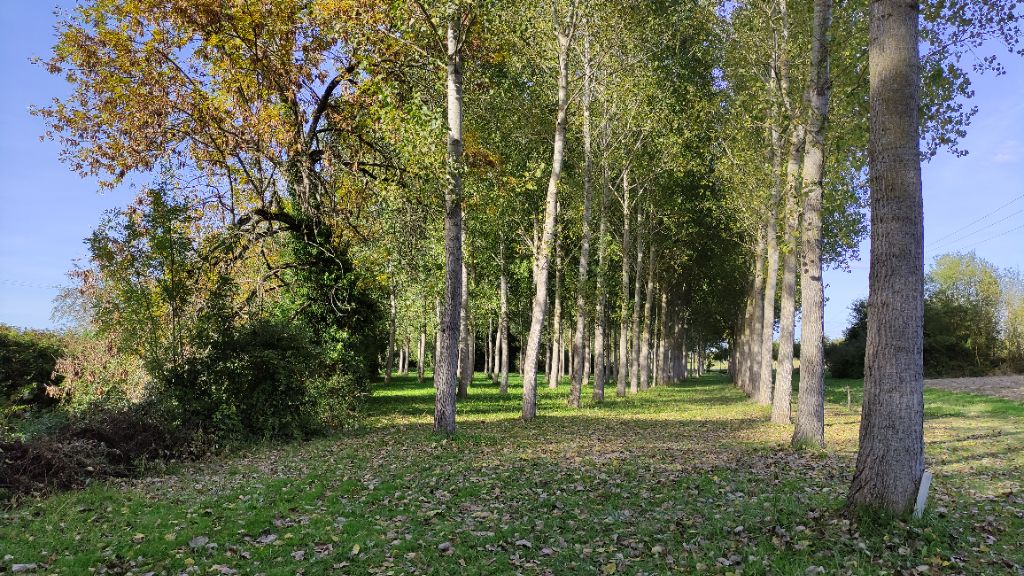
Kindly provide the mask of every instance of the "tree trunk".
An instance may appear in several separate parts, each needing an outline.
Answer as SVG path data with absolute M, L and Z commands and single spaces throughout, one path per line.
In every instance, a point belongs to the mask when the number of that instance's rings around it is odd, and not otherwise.
M 561 267 L 560 240 L 557 235 L 554 242 L 555 260 L 555 272 L 554 301 L 551 319 L 551 351 L 551 364 L 549 368 L 548 385 L 549 389 L 556 389 L 561 375 L 562 361 L 562 329 L 561 284 Z
M 798 123 L 792 129 L 787 170 L 787 181 L 783 213 L 784 223 L 783 264 L 782 279 L 778 368 L 775 379 L 772 407 L 772 421 L 781 424 L 791 424 L 792 378 L 794 347 L 796 275 L 797 250 L 799 239 L 799 218 L 797 206 L 800 193 L 798 176 L 802 159 L 805 138 L 803 126 Z
M 384 382 L 385 386 L 391 382 L 394 364 L 396 333 L 397 307 L 396 287 L 392 286 L 389 296 L 389 327 L 388 342 L 386 356 L 386 365 Z
M 642 279 L 641 275 L 644 251 L 640 243 L 639 224 L 638 225 L 637 243 L 636 250 L 637 256 L 634 274 L 634 288 L 633 307 L 630 331 L 630 392 L 634 394 L 639 391 L 639 376 L 640 342 L 640 324 Z M 641 218 L 641 213 L 638 209 L 638 224 Z
M 558 100 L 552 160 L 552 167 L 546 194 L 544 223 L 540 245 L 536 255 L 537 261 L 535 267 L 535 291 L 531 313 L 531 321 L 523 367 L 523 399 L 522 418 L 527 420 L 536 417 L 536 376 L 541 334 L 546 314 L 549 258 L 554 237 L 557 205 L 557 193 L 563 165 L 568 106 L 568 54 L 571 43 L 571 36 L 556 21 L 558 49 Z
M 607 242 L 606 238 L 607 220 L 607 207 L 609 191 L 609 172 L 607 156 L 608 132 L 608 126 L 607 122 L 603 125 L 602 136 L 603 148 L 602 168 L 601 213 L 597 239 L 598 247 L 598 266 L 596 282 L 596 301 L 594 323 L 594 342 L 593 346 L 594 360 L 594 378 L 593 401 L 598 402 L 604 401 L 604 391 L 607 374 L 606 336 L 607 330 L 607 297 L 605 284 L 606 264 L 605 265 Z
M 442 324 L 442 310 L 440 298 L 435 297 L 435 312 L 436 324 L 434 349 L 433 372 L 433 384 L 436 389 L 438 365 L 442 343 L 442 332 L 441 328 Z
M 501 338 L 501 359 L 499 389 L 500 394 L 508 394 L 509 352 L 508 323 L 508 291 L 507 278 L 504 265 L 504 259 L 502 259 L 499 283 L 499 304 L 500 308 L 499 317 L 499 326 L 498 330 Z
M 630 193 L 629 170 L 627 166 L 622 175 L 623 187 L 622 205 L 623 215 L 622 248 L 622 273 L 621 277 L 622 293 L 620 308 L 618 365 L 617 372 L 617 396 L 624 396 L 626 391 L 626 383 L 629 372 L 628 366 L 629 354 L 628 347 L 629 327 L 630 267 L 631 242 L 630 233 Z
M 463 262 L 462 275 L 463 292 L 462 297 L 462 312 L 460 320 L 460 363 L 459 382 L 457 394 L 457 399 L 464 399 L 468 397 L 468 392 L 473 376 L 474 367 L 473 356 L 473 339 L 471 325 L 469 294 L 469 273 L 464 258 Z M 463 241 L 465 238 L 465 228 L 463 228 Z
M 639 362 L 640 379 L 639 386 L 641 391 L 648 390 L 651 380 L 651 365 L 650 361 L 652 332 L 653 323 L 652 321 L 654 286 L 654 267 L 653 260 L 655 252 L 653 238 L 648 238 L 650 246 L 647 265 L 647 274 L 645 296 L 643 325 L 641 331 L 641 340 Z
M 581 240 L 577 282 L 577 290 L 575 306 L 576 328 L 573 342 L 574 362 L 572 366 L 572 382 L 568 401 L 569 406 L 580 407 L 581 391 L 586 375 L 584 350 L 587 331 L 587 305 L 586 298 L 590 251 L 591 227 L 592 170 L 593 164 L 591 125 L 592 77 L 590 54 L 589 31 L 584 34 L 583 42 L 584 84 L 582 103 L 584 158 L 584 191 Z
M 497 351 L 496 345 L 492 346 L 495 340 L 492 340 L 493 328 L 492 318 L 488 317 L 488 327 L 486 339 L 486 347 L 484 363 L 484 373 L 493 377 L 494 373 L 493 369 L 494 363 L 494 357 Z
M 502 343 L 500 329 L 500 317 L 494 334 L 493 349 L 493 364 L 490 368 L 492 375 L 492 383 L 499 386 L 500 378 L 500 369 L 501 349 Z M 499 288 L 499 299 L 500 297 L 500 286 Z
M 918 123 L 920 68 L 918 53 L 918 4 L 893 0 L 877 0 L 871 5 L 869 70 L 871 84 L 869 158 L 871 217 L 871 253 L 869 279 L 868 322 L 864 393 L 860 431 L 860 447 L 847 505 L 856 508 L 881 508 L 897 514 L 907 513 L 913 506 L 924 468 L 923 443 L 923 214 Z
M 423 315 L 424 314 L 420 329 L 420 333 L 417 351 L 417 377 L 418 383 L 422 384 L 424 379 L 425 366 L 426 360 L 425 358 L 426 352 L 427 326 L 426 321 L 426 306 L 424 306 Z M 424 305 L 427 303 L 424 300 Z
M 759 238 L 757 255 L 755 259 L 756 264 L 754 292 L 753 296 L 754 300 L 753 312 L 748 337 L 748 348 L 746 393 L 751 396 L 755 394 L 760 380 L 761 358 L 763 350 L 760 345 L 759 337 L 762 333 L 764 317 L 762 305 L 766 280 L 765 275 L 764 256 L 766 252 L 766 236 L 763 230 Z
M 773 126 L 771 142 L 772 151 L 773 189 L 765 220 L 766 252 L 766 271 L 765 286 L 762 307 L 762 330 L 759 336 L 758 345 L 761 351 L 759 378 L 757 382 L 757 404 L 768 405 L 772 402 L 772 380 L 773 340 L 778 266 L 779 268 L 779 249 L 777 239 L 777 227 L 778 207 L 782 194 L 781 164 L 782 154 L 782 137 L 778 129 Z
M 459 327 L 463 286 L 461 272 L 463 264 L 462 243 L 462 170 L 463 166 L 462 113 L 462 59 L 460 41 L 462 11 L 454 9 L 449 17 L 447 29 L 447 117 L 449 130 L 447 148 L 449 185 L 446 190 L 444 231 L 445 243 L 445 281 L 444 304 L 438 329 L 439 343 L 435 361 L 434 382 L 436 388 L 434 430 L 451 434 L 456 430 L 456 381 Z
M 658 357 L 657 376 L 657 380 L 659 384 L 669 384 L 669 376 L 666 369 L 668 364 L 668 331 L 672 323 L 669 319 L 668 298 L 667 292 L 663 289 L 660 295 L 660 333 Z
M 829 72 L 828 38 L 831 19 L 831 0 L 815 0 L 810 83 L 810 105 L 803 168 L 803 186 L 805 195 L 801 244 L 802 273 L 801 278 L 801 337 L 800 376 L 797 413 L 793 439 L 794 444 L 809 443 L 824 447 L 824 370 L 823 323 L 824 301 L 821 254 L 822 240 L 822 209 L 825 138 L 825 125 L 827 120 L 830 83 Z

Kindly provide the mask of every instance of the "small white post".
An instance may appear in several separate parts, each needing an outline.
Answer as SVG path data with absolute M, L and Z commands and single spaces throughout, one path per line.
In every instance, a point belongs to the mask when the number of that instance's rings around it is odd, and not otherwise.
M 919 489 L 913 514 L 914 518 L 921 518 L 924 512 L 927 500 L 928 492 L 932 478 L 932 473 L 926 470 L 923 473 L 920 483 Z

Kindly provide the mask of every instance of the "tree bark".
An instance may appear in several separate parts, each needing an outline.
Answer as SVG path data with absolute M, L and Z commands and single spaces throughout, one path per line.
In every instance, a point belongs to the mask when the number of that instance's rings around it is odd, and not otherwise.
M 629 356 L 628 352 L 630 311 L 629 305 L 630 289 L 630 259 L 631 249 L 630 226 L 630 193 L 629 170 L 628 165 L 622 174 L 623 188 L 622 204 L 623 218 L 622 245 L 622 273 L 621 277 L 622 293 L 620 308 L 618 365 L 617 372 L 617 396 L 624 396 L 626 391 L 626 383 L 629 372 L 628 364 Z
M 552 160 L 552 167 L 546 194 L 544 222 L 540 245 L 536 255 L 537 261 L 535 267 L 535 292 L 531 312 L 531 321 L 523 367 L 523 399 L 522 418 L 528 420 L 536 417 L 536 373 L 541 334 L 546 314 L 549 258 L 554 237 L 557 205 L 557 193 L 563 165 L 568 107 L 568 54 L 571 43 L 571 31 L 567 32 L 560 23 L 556 22 L 558 50 L 558 100 Z
M 556 236 L 554 244 L 555 258 L 555 272 L 554 301 L 551 319 L 551 364 L 550 364 L 547 384 L 549 389 L 556 389 L 560 379 L 562 366 L 562 318 L 561 295 L 561 266 L 560 239 Z
M 772 404 L 772 380 L 773 340 L 778 266 L 779 268 L 779 250 L 777 238 L 777 229 L 778 207 L 782 194 L 781 164 L 782 154 L 782 136 L 778 129 L 773 126 L 771 139 L 773 176 L 772 195 L 765 219 L 766 253 L 766 272 L 762 314 L 762 330 L 757 341 L 761 351 L 759 371 L 759 378 L 757 382 L 757 403 L 763 405 Z
M 900 515 L 912 509 L 924 469 L 923 436 L 923 215 L 918 122 L 920 74 L 918 32 L 919 4 L 892 0 L 877 0 L 871 4 L 869 65 L 870 97 L 869 173 L 871 213 L 871 253 L 869 279 L 868 323 L 864 394 L 860 432 L 860 447 L 848 501 L 852 508 L 881 508 Z
M 484 373 L 489 376 L 494 377 L 495 372 L 493 369 L 495 363 L 494 360 L 497 350 L 497 346 L 491 336 L 494 334 L 492 318 L 488 317 L 488 328 L 486 338 L 486 349 L 484 365 Z
M 499 334 L 501 338 L 501 359 L 499 387 L 500 394 L 508 394 L 509 352 L 508 323 L 508 286 L 504 263 L 504 259 L 502 259 L 500 276 L 499 281 L 499 304 L 500 308 L 499 317 Z
M 669 350 L 667 337 L 671 322 L 668 317 L 669 312 L 667 292 L 663 288 L 660 294 L 660 331 L 657 373 L 657 380 L 659 384 L 668 384 L 669 380 L 669 376 L 666 369 L 668 364 L 668 354 Z
M 803 170 L 803 186 L 805 195 L 801 244 L 802 273 L 801 278 L 801 331 L 800 378 L 796 422 L 793 438 L 793 444 L 809 443 L 824 447 L 824 355 L 823 336 L 824 289 L 822 278 L 822 211 L 825 135 L 830 90 L 828 40 L 831 18 L 831 0 L 815 0 L 809 93 L 809 111 Z
M 584 347 L 587 331 L 587 305 L 586 296 L 589 267 L 591 232 L 592 169 L 593 163 L 591 124 L 591 109 L 593 77 L 590 56 L 589 30 L 585 30 L 583 40 L 583 52 L 584 82 L 582 104 L 584 159 L 584 190 L 582 226 L 575 307 L 576 325 L 573 342 L 574 360 L 572 367 L 572 381 L 568 403 L 572 407 L 580 407 L 582 388 L 586 374 Z
M 448 173 L 449 185 L 446 190 L 444 231 L 445 243 L 445 282 L 444 303 L 438 328 L 440 345 L 436 354 L 434 382 L 436 388 L 434 430 L 450 434 L 456 429 L 456 381 L 459 327 L 463 286 L 461 272 L 463 264 L 462 243 L 462 171 L 463 167 L 462 104 L 463 72 L 460 41 L 462 12 L 454 9 L 449 17 L 447 27 L 447 117 L 449 130 L 447 148 Z
M 650 358 L 651 352 L 653 300 L 654 292 L 654 245 L 653 238 L 649 238 L 648 241 L 650 245 L 647 266 L 647 272 L 645 296 L 643 325 L 641 331 L 641 341 L 639 361 L 640 382 L 639 387 L 642 392 L 648 390 L 651 380 L 651 367 Z
M 634 272 L 634 286 L 633 307 L 630 330 L 630 379 L 630 392 L 634 394 L 638 392 L 639 388 L 640 332 L 640 326 L 642 279 L 643 249 L 640 242 L 640 230 L 639 223 L 642 213 L 638 210 L 638 216 L 636 256 L 636 262 Z
M 468 392 L 473 376 L 474 367 L 473 340 L 471 325 L 469 294 L 469 275 L 468 266 L 463 258 L 462 277 L 463 290 L 462 295 L 462 313 L 460 319 L 460 363 L 459 382 L 457 394 L 457 399 L 464 399 L 468 397 Z M 463 240 L 465 240 L 465 230 L 463 226 Z
M 759 305 L 763 300 L 764 276 L 761 256 L 765 250 L 765 239 L 763 233 L 759 233 L 753 263 L 754 267 L 753 271 L 754 275 L 747 300 L 740 337 L 740 346 L 738 352 L 738 384 L 748 395 L 752 395 L 755 388 L 757 370 L 755 366 L 760 367 L 760 348 L 755 345 L 755 336 L 761 333 L 758 319 L 763 311 L 763 307 Z
M 607 360 L 605 339 L 607 331 L 607 297 L 605 285 L 606 235 L 607 218 L 606 217 L 608 192 L 608 179 L 607 166 L 605 162 L 603 174 L 601 205 L 601 215 L 597 240 L 598 244 L 598 268 L 596 282 L 596 300 L 594 320 L 594 343 L 593 347 L 594 359 L 594 378 L 593 401 L 598 402 L 604 401 L 604 391 L 607 374 Z
M 426 308 L 426 302 L 424 299 L 424 306 L 417 351 L 417 377 L 418 383 L 422 384 L 424 379 L 425 365 L 427 330 L 427 322 L 426 317 L 427 313 Z
M 396 333 L 397 307 L 396 287 L 392 286 L 389 295 L 389 329 L 384 384 L 386 385 L 391 382 L 394 364 Z

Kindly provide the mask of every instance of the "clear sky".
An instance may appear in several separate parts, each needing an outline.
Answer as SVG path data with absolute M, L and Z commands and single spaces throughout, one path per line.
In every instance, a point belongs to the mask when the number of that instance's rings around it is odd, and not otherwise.
M 127 188 L 99 195 L 95 181 L 80 178 L 59 161 L 56 144 L 38 140 L 44 123 L 28 113 L 28 107 L 68 93 L 67 85 L 28 60 L 33 56 L 45 56 L 53 45 L 53 4 L 45 0 L 6 1 L 0 13 L 0 138 L 0 323 L 29 327 L 50 327 L 52 300 L 75 259 L 86 256 L 83 240 L 99 222 L 104 211 L 128 204 L 134 192 Z M 925 205 L 926 261 L 951 250 L 973 250 L 998 266 L 1024 268 L 1024 62 L 1001 54 L 1009 73 L 1000 77 L 988 75 L 973 78 L 979 110 L 964 145 L 971 155 L 959 159 L 944 153 L 923 166 Z M 839 336 L 846 324 L 850 302 L 867 294 L 867 258 L 870 247 L 864 242 L 861 261 L 852 263 L 852 271 L 827 271 L 825 330 L 829 336 Z

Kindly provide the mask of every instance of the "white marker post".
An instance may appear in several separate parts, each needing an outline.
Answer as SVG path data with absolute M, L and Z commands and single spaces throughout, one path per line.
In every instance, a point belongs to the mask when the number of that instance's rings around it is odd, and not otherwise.
M 921 518 L 924 512 L 927 500 L 928 492 L 932 478 L 932 474 L 926 470 L 923 473 L 920 483 L 919 489 L 913 514 L 914 518 Z

